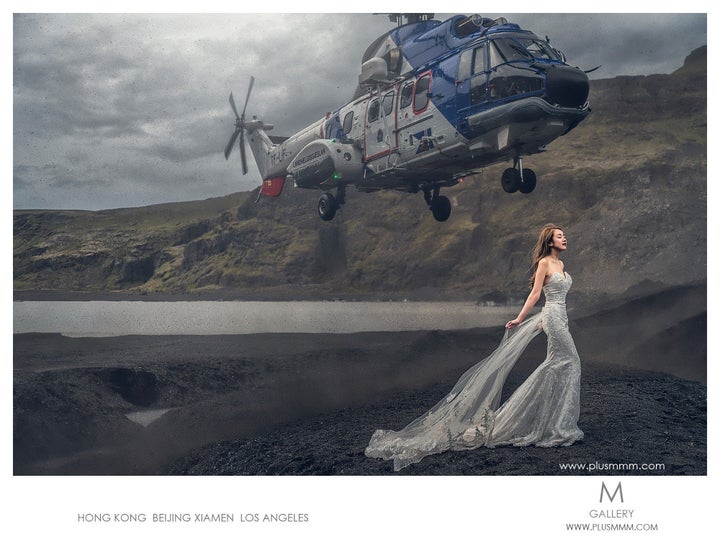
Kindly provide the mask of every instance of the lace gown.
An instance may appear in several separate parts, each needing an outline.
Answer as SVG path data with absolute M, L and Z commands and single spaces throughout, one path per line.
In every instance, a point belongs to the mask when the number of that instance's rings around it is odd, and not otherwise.
M 399 431 L 375 430 L 365 452 L 366 456 L 392 460 L 396 471 L 419 461 L 425 456 L 451 450 L 463 450 L 504 445 L 524 446 L 533 445 L 546 447 L 567 446 L 584 437 L 577 425 L 580 407 L 580 360 L 568 327 L 565 298 L 572 284 L 570 274 L 554 273 L 543 288 L 545 305 L 541 312 L 526 320 L 513 330 L 507 330 L 497 350 L 464 373 L 450 392 L 427 412 Z M 545 331 L 548 341 L 546 358 L 503 404 L 499 405 L 503 385 L 508 374 L 528 344 L 540 331 Z

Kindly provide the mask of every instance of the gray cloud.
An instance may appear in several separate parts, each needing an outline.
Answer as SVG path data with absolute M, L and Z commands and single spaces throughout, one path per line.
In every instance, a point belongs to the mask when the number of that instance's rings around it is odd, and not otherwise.
M 248 112 L 274 124 L 278 135 L 290 135 L 348 100 L 356 87 L 360 60 L 367 44 L 394 25 L 386 17 L 368 14 L 203 14 L 181 15 L 117 14 L 15 14 L 14 19 L 13 105 L 14 207 L 101 209 L 212 197 L 253 188 L 261 182 L 253 163 L 249 175 L 241 176 L 237 152 L 227 163 L 221 153 L 234 127 L 228 96 L 231 90 L 241 108 L 250 75 L 257 77 Z M 593 77 L 668 73 L 680 67 L 685 56 L 708 40 L 706 14 L 514 14 L 505 16 L 542 36 L 548 35 L 555 46 L 565 51 L 571 63 L 587 69 L 603 64 Z

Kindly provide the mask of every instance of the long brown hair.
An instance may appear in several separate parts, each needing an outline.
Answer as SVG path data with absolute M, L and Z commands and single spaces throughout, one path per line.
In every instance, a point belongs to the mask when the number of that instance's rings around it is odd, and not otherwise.
M 530 289 L 532 289 L 534 285 L 535 276 L 538 266 L 540 260 L 551 253 L 551 248 L 549 245 L 553 239 L 554 231 L 558 229 L 563 229 L 553 224 L 546 224 L 541 231 L 535 246 L 532 251 L 532 273 L 530 279 Z

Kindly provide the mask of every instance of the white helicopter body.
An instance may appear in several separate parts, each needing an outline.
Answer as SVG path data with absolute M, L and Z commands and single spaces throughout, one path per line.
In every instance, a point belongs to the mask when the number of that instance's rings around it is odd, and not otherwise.
M 259 120 L 244 121 L 245 109 L 239 116 L 231 93 L 230 103 L 236 115 L 236 130 L 225 150 L 227 159 L 239 134 L 244 173 L 246 169 L 243 141 L 245 134 L 263 180 L 259 195 L 278 196 L 288 180 L 296 187 L 323 190 L 317 207 L 321 219 L 331 220 L 345 199 L 345 187 L 354 186 L 364 193 L 388 188 L 414 193 L 422 191 L 436 221 L 447 221 L 452 210 L 448 198 L 439 194 L 441 188 L 456 185 L 462 178 L 498 161 L 513 159 L 515 166 L 504 171 L 501 181 L 505 191 L 531 193 L 537 180 L 534 171 L 522 167 L 522 156 L 543 152 L 547 144 L 572 130 L 590 113 L 588 76 L 581 70 L 567 65 L 563 54 L 535 35 L 506 20 L 457 15 L 442 23 L 422 16 L 381 36 L 365 51 L 358 87 L 354 99 L 287 139 L 267 136 L 272 127 Z M 254 81 L 251 77 L 245 108 Z

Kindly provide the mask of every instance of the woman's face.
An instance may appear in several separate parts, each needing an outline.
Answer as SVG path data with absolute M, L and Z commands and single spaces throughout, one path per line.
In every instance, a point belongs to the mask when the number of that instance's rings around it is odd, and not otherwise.
M 553 233 L 552 242 L 551 246 L 559 251 L 563 251 L 567 249 L 567 240 L 563 231 L 559 229 L 555 229 Z

